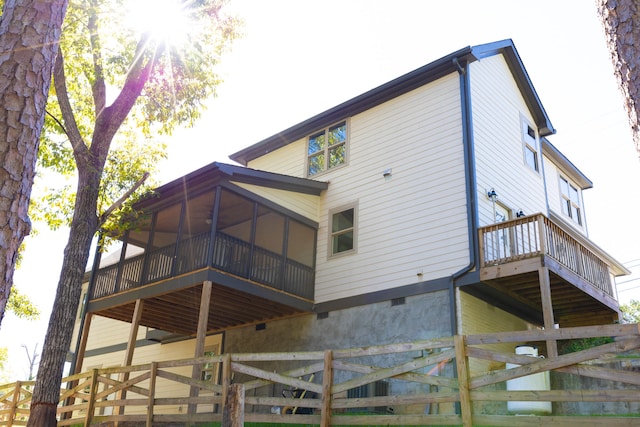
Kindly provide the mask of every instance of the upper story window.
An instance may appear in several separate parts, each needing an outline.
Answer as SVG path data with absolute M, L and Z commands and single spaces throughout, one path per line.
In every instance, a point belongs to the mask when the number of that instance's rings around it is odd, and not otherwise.
M 312 176 L 338 166 L 346 164 L 347 125 L 344 121 L 324 129 L 312 135 L 308 138 L 307 165 L 307 176 Z
M 330 212 L 330 251 L 329 255 L 332 256 L 354 252 L 356 248 L 356 219 L 357 211 L 355 206 L 344 208 Z
M 581 210 L 582 212 L 580 197 L 580 192 L 576 186 L 568 180 L 561 176 L 560 179 L 560 189 L 562 209 L 563 214 L 570 218 L 579 225 L 582 225 L 582 219 Z
M 525 120 L 521 119 L 522 127 L 522 136 L 524 155 L 524 161 L 526 165 L 536 172 L 539 172 L 540 165 L 539 158 L 538 142 L 535 129 Z

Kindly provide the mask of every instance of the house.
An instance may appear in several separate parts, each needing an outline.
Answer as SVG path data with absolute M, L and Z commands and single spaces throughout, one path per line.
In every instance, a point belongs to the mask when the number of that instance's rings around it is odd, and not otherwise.
M 123 236 L 121 250 L 110 263 L 96 260 L 87 289 L 73 350 L 77 371 L 94 367 L 191 357 L 208 352 L 259 352 L 316 350 L 408 341 L 460 334 L 615 323 L 620 317 L 614 278 L 629 271 L 589 239 L 582 195 L 593 183 L 549 142 L 555 132 L 511 39 L 463 48 L 334 107 L 230 156 L 238 165 L 213 163 L 156 189 L 156 193 L 136 206 L 147 214 Z M 205 367 L 204 378 L 216 375 Z M 552 355 L 558 351 L 552 346 L 545 350 Z

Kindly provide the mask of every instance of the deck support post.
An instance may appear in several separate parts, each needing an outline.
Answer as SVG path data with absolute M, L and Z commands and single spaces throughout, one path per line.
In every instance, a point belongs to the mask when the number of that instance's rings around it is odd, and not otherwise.
M 204 355 L 206 333 L 208 328 L 208 320 L 210 307 L 210 303 L 212 291 L 212 281 L 203 281 L 202 290 L 200 300 L 199 316 L 194 354 L 194 358 L 198 358 Z M 202 364 L 194 364 L 192 370 L 192 379 L 200 379 L 202 368 Z M 199 388 L 193 385 L 190 390 L 190 398 L 197 397 L 199 394 Z M 197 404 L 189 404 L 188 409 L 189 414 L 195 414 L 197 411 Z
M 539 282 L 541 294 L 541 299 L 544 323 L 545 330 L 553 330 L 555 326 L 555 321 L 554 317 L 550 286 L 550 276 L 548 267 L 543 266 L 538 269 Z M 546 340 L 547 350 L 547 357 L 553 358 L 558 356 L 557 344 L 556 340 Z
M 132 362 L 138 331 L 143 309 L 144 301 L 139 298 L 136 302 L 132 319 L 128 342 L 123 363 L 123 366 L 130 366 Z M 122 389 L 118 394 L 117 400 L 124 400 L 126 397 L 126 389 Z M 122 373 L 120 380 L 122 382 L 128 381 L 129 377 L 129 373 Z M 125 410 L 124 406 L 119 406 L 117 409 L 117 415 L 123 415 Z M 117 427 L 118 423 L 116 421 L 115 426 Z
M 91 323 L 93 317 L 93 313 L 86 313 L 84 319 L 84 323 L 77 354 L 76 354 L 74 374 L 80 373 L 82 368 L 83 363 L 86 350 L 86 347 L 88 340 Z

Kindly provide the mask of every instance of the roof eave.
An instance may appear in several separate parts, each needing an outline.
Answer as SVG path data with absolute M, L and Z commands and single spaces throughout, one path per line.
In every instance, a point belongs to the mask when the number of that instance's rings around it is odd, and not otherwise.
M 466 47 L 410 72 L 340 104 L 259 142 L 229 156 L 233 160 L 246 166 L 249 161 L 276 150 L 309 134 L 319 129 L 330 125 L 338 121 L 362 112 L 402 95 L 457 70 L 456 63 L 465 60 L 476 60 L 469 57 L 472 51 L 472 47 Z
M 161 198 L 183 192 L 185 187 L 201 185 L 206 181 L 222 180 L 240 182 L 304 194 L 319 195 L 328 188 L 328 182 L 318 181 L 252 169 L 240 166 L 217 162 L 214 162 L 188 174 L 156 188 L 150 196 L 135 204 L 140 208 L 155 204 Z
M 555 132 L 511 39 L 507 39 L 498 42 L 463 48 L 373 89 L 321 113 L 231 155 L 230 159 L 246 166 L 249 161 L 274 151 L 329 125 L 372 108 L 451 73 L 460 71 L 459 66 L 487 57 L 503 53 L 530 110 L 534 116 L 537 128 L 541 136 L 551 135 Z
M 534 117 L 538 131 L 541 136 L 546 136 L 557 133 L 551 122 L 543 106 L 512 40 L 507 38 L 506 40 L 475 46 L 472 49 L 473 56 L 480 60 L 480 59 L 498 54 L 503 54 L 519 88 L 523 94 L 526 103 Z

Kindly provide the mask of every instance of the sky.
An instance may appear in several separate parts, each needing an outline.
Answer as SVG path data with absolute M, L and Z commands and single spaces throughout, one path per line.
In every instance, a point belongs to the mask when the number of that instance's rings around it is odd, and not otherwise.
M 383 0 L 231 0 L 230 9 L 245 21 L 243 38 L 234 42 L 231 52 L 223 56 L 219 71 L 224 81 L 195 128 L 177 131 L 168 141 L 169 158 L 160 165 L 160 175 L 153 178 L 159 183 L 165 183 L 214 161 L 231 163 L 229 155 L 338 104 L 461 48 L 509 38 L 513 41 L 557 133 L 548 139 L 562 152 L 594 183 L 594 187 L 584 192 L 585 211 L 590 239 L 633 270 L 635 274 L 619 279 L 619 300 L 640 299 L 640 222 L 637 217 L 640 206 L 640 161 L 634 146 L 594 1 L 577 0 L 495 1 Z M 27 248 L 21 268 L 16 273 L 14 283 L 42 309 L 41 321 L 31 322 L 6 314 L 0 330 L 0 346 L 9 347 L 9 380 L 25 379 L 29 371 L 24 344 L 31 354 L 35 346 L 42 348 L 67 236 L 64 231 L 54 233 L 40 227 L 40 235 L 27 238 Z

